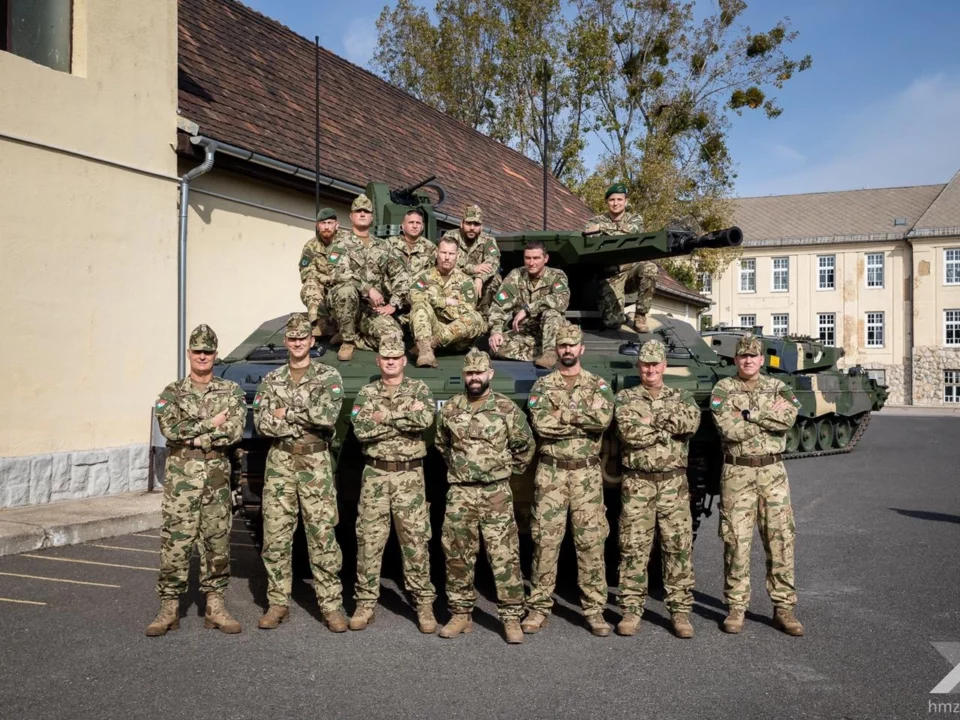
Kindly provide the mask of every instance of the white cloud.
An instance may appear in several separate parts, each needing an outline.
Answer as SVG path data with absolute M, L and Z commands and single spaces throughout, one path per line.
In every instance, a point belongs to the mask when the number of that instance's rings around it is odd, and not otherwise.
M 368 16 L 352 18 L 346 28 L 342 41 L 345 57 L 355 64 L 365 67 L 372 57 L 377 44 L 376 18 Z

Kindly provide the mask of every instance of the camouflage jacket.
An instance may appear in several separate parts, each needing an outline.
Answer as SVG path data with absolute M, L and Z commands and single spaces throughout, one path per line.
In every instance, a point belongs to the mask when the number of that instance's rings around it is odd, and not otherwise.
M 411 251 L 402 236 L 392 236 L 385 241 L 390 251 L 379 259 L 376 272 L 378 282 L 374 285 L 380 288 L 387 302 L 401 309 L 408 309 L 410 304 L 410 290 L 417 278 L 436 264 L 436 246 L 424 237 L 419 237 Z
M 458 394 L 444 404 L 438 416 L 435 444 L 448 465 L 448 481 L 453 484 L 474 483 L 489 484 L 523 472 L 532 460 L 535 450 L 535 441 L 524 413 L 505 395 L 491 391 L 483 402 L 475 410 L 465 394 Z
M 442 237 L 455 239 L 459 248 L 457 260 L 457 267 L 471 278 L 478 277 L 484 282 L 492 278 L 498 271 L 500 263 L 500 251 L 495 238 L 484 231 L 471 244 L 466 241 L 461 230 L 457 228 L 446 232 Z M 489 263 L 493 266 L 487 273 L 476 273 L 475 267 L 484 263 Z
M 358 394 L 351 412 L 351 417 L 355 435 L 360 442 L 363 454 L 368 457 L 390 461 L 404 461 L 425 457 L 427 451 L 423 433 L 435 422 L 435 402 L 429 389 L 423 381 L 405 377 L 392 395 L 388 395 L 384 384 L 381 380 L 365 385 Z M 378 423 L 372 417 L 378 410 L 384 415 Z M 417 403 L 422 407 L 413 410 Z
M 733 456 L 759 456 L 782 453 L 785 447 L 786 433 L 795 423 L 801 404 L 790 388 L 776 378 L 760 374 L 753 391 L 738 377 L 725 378 L 717 383 L 712 392 L 710 405 L 721 439 L 724 452 Z M 771 409 L 779 396 L 790 402 L 788 408 L 778 411 Z M 748 420 L 743 417 L 743 410 L 749 410 Z
M 208 453 L 214 448 L 223 448 L 240 441 L 247 414 L 244 392 L 235 382 L 214 376 L 204 389 L 196 389 L 189 376 L 167 386 L 160 395 L 155 406 L 156 415 L 161 432 L 171 445 L 191 446 L 195 437 L 200 439 L 200 448 Z M 216 428 L 212 425 L 211 420 L 225 410 L 227 421 Z
M 539 378 L 531 390 L 528 401 L 533 427 L 541 438 L 540 453 L 554 458 L 568 460 L 596 456 L 600 453 L 602 434 L 611 423 L 614 411 L 614 395 L 609 385 L 603 378 L 581 368 L 572 391 L 568 390 L 566 382 L 558 370 Z
M 445 322 L 451 322 L 459 318 L 463 312 L 476 309 L 478 299 L 474 283 L 466 274 L 455 268 L 446 278 L 434 267 L 420 276 L 413 285 L 410 291 L 410 299 L 411 305 L 416 302 L 427 302 L 436 312 L 438 319 Z M 452 305 L 446 304 L 448 299 L 456 300 L 458 304 Z
M 301 283 L 305 282 L 311 277 L 315 278 L 318 284 L 323 287 L 330 287 L 334 282 L 333 266 L 329 262 L 328 258 L 336 242 L 336 237 L 328 246 L 316 235 L 304 245 L 299 264 L 299 268 Z
M 530 318 L 537 318 L 547 309 L 554 309 L 562 313 L 566 310 L 570 299 L 567 277 L 563 271 L 553 268 L 545 267 L 540 278 L 536 280 L 531 279 L 525 268 L 518 268 L 511 271 L 504 280 L 490 309 L 490 334 L 501 333 L 508 326 L 513 316 L 523 307 L 527 305 Z
M 634 234 L 643 232 L 643 217 L 638 213 L 625 212 L 619 221 L 614 221 L 606 213 L 592 217 L 585 225 L 585 232 L 601 232 L 613 235 Z
M 330 441 L 343 401 L 343 389 L 341 376 L 338 371 L 313 359 L 309 367 L 298 384 L 294 384 L 288 363 L 266 374 L 258 388 L 253 405 L 256 429 L 263 435 L 270 437 L 297 440 L 308 438 L 313 435 Z M 274 418 L 273 411 L 280 408 L 287 408 L 286 418 Z
M 656 399 L 643 385 L 632 388 L 623 390 L 617 394 L 615 415 L 618 434 L 622 444 L 621 455 L 623 464 L 626 468 L 648 472 L 662 472 L 687 467 L 689 439 L 699 427 L 701 416 L 700 409 L 691 393 L 664 385 Z M 643 419 L 650 419 L 649 423 L 640 422 Z
M 364 296 L 371 287 L 377 287 L 375 271 L 384 256 L 390 252 L 385 242 L 371 235 L 369 238 L 361 238 L 349 231 L 339 231 L 328 255 L 328 262 L 333 268 L 334 284 L 348 283 L 356 286 Z

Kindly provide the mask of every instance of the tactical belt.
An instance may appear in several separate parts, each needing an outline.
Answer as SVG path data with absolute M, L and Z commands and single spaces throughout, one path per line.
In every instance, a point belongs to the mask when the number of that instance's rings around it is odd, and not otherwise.
M 651 481 L 659 482 L 675 478 L 686 474 L 686 468 L 680 468 L 663 472 L 647 472 L 626 468 L 624 470 L 625 476 L 632 479 L 635 478 Z
M 737 457 L 727 454 L 724 455 L 724 463 L 731 465 L 758 468 L 768 466 L 782 461 L 782 454 L 778 454 L 762 456 L 743 456 Z
M 366 458 L 366 464 L 380 470 L 392 472 L 407 471 L 420 468 L 424 461 L 420 458 L 407 461 L 388 461 L 370 458 Z
M 307 443 L 282 440 L 277 442 L 277 448 L 291 454 L 302 455 L 326 451 L 330 445 L 325 441 L 311 442 Z
M 487 481 L 457 482 L 451 482 L 448 484 L 453 485 L 469 487 L 485 487 L 509 481 L 507 477 L 503 479 Z
M 213 450 L 208 452 L 198 449 L 178 446 L 171 449 L 170 456 L 191 459 L 201 459 L 205 460 L 222 459 L 226 459 L 226 453 L 219 450 Z
M 541 463 L 563 470 L 578 470 L 596 466 L 600 464 L 600 460 L 597 456 L 576 460 L 563 460 L 554 458 L 543 454 L 540 459 Z

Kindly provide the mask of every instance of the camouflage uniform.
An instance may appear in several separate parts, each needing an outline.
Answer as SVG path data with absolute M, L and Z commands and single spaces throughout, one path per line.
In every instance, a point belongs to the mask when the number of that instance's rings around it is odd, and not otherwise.
M 292 584 L 291 556 L 293 535 L 298 523 L 298 511 L 302 513 L 316 595 L 321 610 L 328 612 L 340 609 L 342 591 L 338 574 L 343 560 L 334 532 L 338 517 L 330 444 L 343 399 L 342 377 L 336 370 L 313 359 L 299 383 L 294 382 L 289 364 L 268 373 L 260 384 L 253 404 L 257 429 L 260 434 L 274 439 L 267 456 L 263 494 L 263 543 L 262 556 L 268 579 L 268 599 L 270 606 L 287 606 Z M 310 326 L 303 315 L 294 314 L 287 323 L 287 337 L 306 337 Z M 272 413 L 279 408 L 287 408 L 286 417 L 277 418 Z
M 776 607 L 792 610 L 797 602 L 794 574 L 795 523 L 790 498 L 787 474 L 782 461 L 772 462 L 785 449 L 786 433 L 795 423 L 800 403 L 790 388 L 774 377 L 760 374 L 753 388 L 738 377 L 724 378 L 712 390 L 711 409 L 722 440 L 724 459 L 721 488 L 720 533 L 724 543 L 725 596 L 728 607 L 746 610 L 750 599 L 750 551 L 754 526 L 758 524 L 767 559 L 766 585 L 769 596 Z M 737 355 L 762 353 L 760 341 L 748 335 L 737 344 Z M 790 402 L 789 408 L 778 411 L 771 410 L 778 397 Z M 742 466 L 736 462 L 769 462 L 762 466 Z
M 500 264 L 500 252 L 495 237 L 483 231 L 473 242 L 468 242 L 461 229 L 457 228 L 446 232 L 443 237 L 455 240 L 459 248 L 457 267 L 472 279 L 480 278 L 482 282 L 480 297 L 477 304 L 478 311 L 486 318 L 496 293 L 501 285 L 502 279 L 498 271 Z M 465 208 L 464 221 L 482 223 L 482 212 L 478 206 L 472 205 Z M 493 266 L 490 271 L 483 273 L 476 272 L 475 268 L 487 262 Z
M 572 530 L 577 556 L 582 609 L 585 616 L 601 613 L 607 600 L 604 554 L 604 543 L 609 533 L 605 512 L 599 456 L 602 435 L 613 419 L 614 394 L 604 379 L 581 368 L 571 389 L 558 370 L 542 377 L 533 385 L 528 402 L 532 423 L 540 442 L 540 457 L 536 475 L 531 527 L 534 550 L 529 607 L 548 615 L 552 606 L 560 545 L 566 530 L 568 511 L 572 518 Z M 557 344 L 578 344 L 583 340 L 579 328 L 566 324 L 557 334 Z
M 624 613 L 642 615 L 648 583 L 646 570 L 656 531 L 659 527 L 663 559 L 665 602 L 671 613 L 689 613 L 693 602 L 694 573 L 692 565 L 693 538 L 689 491 L 686 473 L 689 439 L 699 427 L 701 412 L 691 392 L 663 385 L 656 397 L 642 385 L 617 393 L 615 415 L 619 437 L 622 444 L 622 510 L 619 526 L 621 556 L 619 604 Z M 659 363 L 665 360 L 664 346 L 656 340 L 643 345 L 639 358 L 643 362 Z
M 422 235 L 418 237 L 411 250 L 403 236 L 390 236 L 386 241 L 389 252 L 380 259 L 378 267 L 386 301 L 402 311 L 410 310 L 410 291 L 416 279 L 436 265 L 436 246 Z
M 659 274 L 658 266 L 652 262 L 640 262 L 621 265 L 616 274 L 602 281 L 600 303 L 603 324 L 608 327 L 618 327 L 625 322 L 624 309 L 625 293 L 637 292 L 637 313 L 644 315 L 649 313 L 657 279 Z M 625 212 L 619 221 L 613 221 L 607 213 L 595 216 L 588 221 L 584 231 L 600 232 L 612 235 L 635 234 L 644 232 L 642 216 L 638 213 Z
M 380 594 L 380 574 L 384 549 L 389 536 L 391 513 L 400 545 L 406 586 L 418 606 L 433 604 L 437 594 L 430 580 L 429 541 L 432 535 L 428 505 L 426 501 L 422 460 L 427 455 L 423 432 L 432 426 L 435 416 L 435 402 L 426 384 L 416 379 L 404 378 L 398 386 L 387 386 L 381 379 L 363 387 L 357 397 L 351 413 L 354 432 L 367 459 L 363 474 L 357 522 L 357 576 L 355 596 L 358 606 L 374 607 Z M 385 357 L 403 357 L 404 349 L 401 340 L 390 338 L 381 343 L 379 354 Z M 377 423 L 372 416 L 379 411 L 384 417 Z
M 243 391 L 236 383 L 214 376 L 205 387 L 197 387 L 189 376 L 167 386 L 156 401 L 156 416 L 162 433 L 167 440 L 170 453 L 166 461 L 162 516 L 160 570 L 157 591 L 161 599 L 174 599 L 187 590 L 189 566 L 195 542 L 201 542 L 200 589 L 201 593 L 222 593 L 229 583 L 230 571 L 229 544 L 232 512 L 230 492 L 231 468 L 226 449 L 240 440 L 247 413 Z M 193 350 L 216 350 L 216 336 L 208 326 L 202 324 L 191 334 L 189 346 Z M 223 411 L 227 413 L 227 421 L 215 429 L 210 421 Z M 192 445 L 195 438 L 200 438 L 200 448 Z
M 435 267 L 421 275 L 410 290 L 411 322 L 414 337 L 417 341 L 432 339 L 438 347 L 465 348 L 484 332 L 486 326 L 482 316 L 476 309 L 477 297 L 475 286 L 472 280 L 456 267 L 446 277 Z M 452 306 L 449 300 L 456 301 Z
M 513 474 L 522 473 L 534 455 L 535 443 L 525 416 L 509 398 L 491 391 L 479 402 L 473 403 L 466 394 L 458 394 L 443 405 L 438 417 L 435 445 L 447 462 L 449 486 L 442 535 L 442 544 L 446 558 L 447 594 L 451 613 L 470 615 L 475 604 L 474 569 L 482 533 L 497 592 L 499 617 L 504 621 L 520 619 L 524 605 L 524 593 L 519 556 L 519 539 L 509 478 Z M 474 349 L 465 358 L 464 372 L 484 372 L 490 368 L 488 354 Z
M 323 328 L 329 325 L 332 318 L 332 304 L 327 302 L 334 283 L 333 268 L 329 261 L 329 257 L 337 237 L 332 239 L 329 245 L 322 240 L 318 232 L 304 245 L 299 263 L 299 272 L 302 285 L 300 297 L 308 312 L 308 318 L 312 321 L 319 321 L 319 326 Z M 336 214 L 331 208 L 324 208 L 317 214 L 317 222 L 336 218 Z
M 567 278 L 563 271 L 545 266 L 541 277 L 536 280 L 531 279 L 525 268 L 514 269 L 506 277 L 491 307 L 489 316 L 490 334 L 503 334 L 504 340 L 497 352 L 498 357 L 519 360 L 532 360 L 545 351 L 555 349 L 557 330 L 564 321 L 564 313 L 569 303 L 570 295 Z M 519 333 L 508 329 L 514 315 L 521 309 L 528 309 L 528 316 L 521 325 Z

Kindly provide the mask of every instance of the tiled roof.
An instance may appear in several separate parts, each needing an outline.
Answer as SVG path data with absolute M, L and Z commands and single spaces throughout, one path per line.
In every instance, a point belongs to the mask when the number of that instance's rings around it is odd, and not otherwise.
M 939 194 L 919 220 L 910 235 L 945 234 L 960 234 L 960 172 L 958 172 Z
M 321 173 L 361 187 L 371 180 L 383 181 L 394 187 L 406 186 L 435 174 L 447 193 L 441 210 L 458 218 L 466 204 L 476 202 L 483 208 L 487 224 L 500 232 L 542 227 L 542 168 L 527 157 L 435 110 L 370 73 L 321 48 L 320 57 L 321 107 L 320 156 Z M 182 115 L 199 124 L 200 134 L 304 168 L 314 168 L 315 51 L 313 42 L 234 0 L 179 0 L 179 107 Z M 551 229 L 579 228 L 593 214 L 574 194 L 550 177 L 548 219 Z
M 701 307 L 708 307 L 712 302 L 699 293 L 688 288 L 668 274 L 663 268 L 658 266 L 659 274 L 656 285 L 658 291 L 665 294 L 674 296 Z

